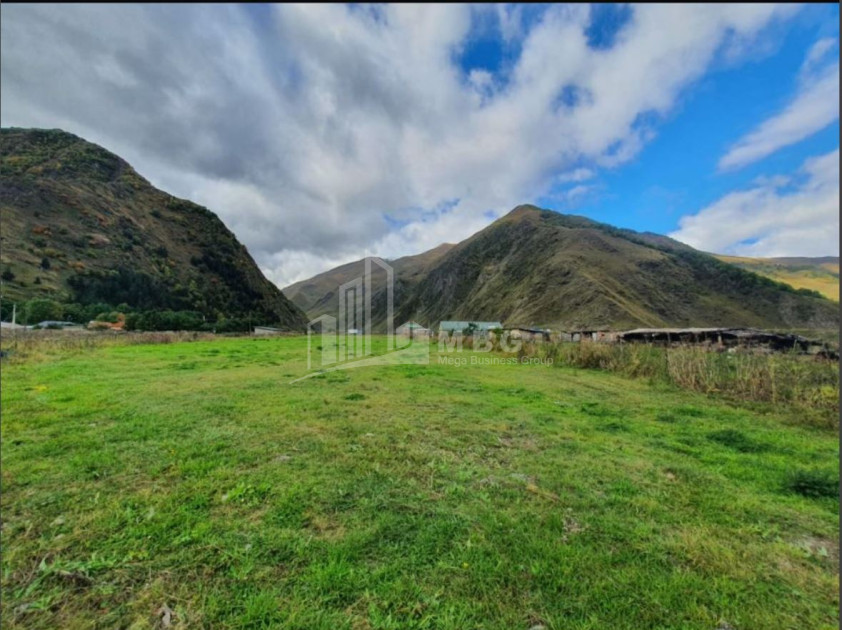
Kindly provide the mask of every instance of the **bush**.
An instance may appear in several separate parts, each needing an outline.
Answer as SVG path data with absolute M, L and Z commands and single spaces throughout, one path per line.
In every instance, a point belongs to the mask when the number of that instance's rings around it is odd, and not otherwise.
M 206 329 L 207 325 L 201 313 L 194 311 L 143 311 L 127 314 L 125 322 L 125 329 L 131 331 L 197 331 Z
M 101 322 L 116 323 L 120 320 L 120 313 L 116 311 L 111 311 L 109 312 L 103 312 L 99 314 L 95 317 L 95 321 Z
M 95 319 L 101 314 L 106 314 L 115 311 L 122 312 L 121 308 L 116 309 L 110 304 L 100 302 L 86 305 L 75 303 L 64 304 L 63 307 L 64 314 L 62 319 L 78 323 L 86 323 Z
M 250 322 L 248 319 L 236 318 L 231 318 L 227 319 L 222 319 L 209 326 L 211 330 L 215 330 L 215 332 L 220 333 L 250 332 L 251 328 Z
M 33 299 L 26 302 L 21 310 L 23 315 L 22 321 L 28 324 L 33 324 L 47 320 L 61 320 L 64 314 L 64 306 L 58 302 L 50 299 Z

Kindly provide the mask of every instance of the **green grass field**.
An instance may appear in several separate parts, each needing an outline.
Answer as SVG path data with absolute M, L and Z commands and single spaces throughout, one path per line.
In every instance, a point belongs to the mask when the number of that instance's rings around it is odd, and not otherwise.
M 268 628 L 603 629 L 838 628 L 838 442 L 836 432 L 802 425 L 796 412 L 754 404 L 752 408 L 604 372 L 532 365 L 438 365 L 384 366 L 324 374 L 291 385 L 289 381 L 306 373 L 305 338 L 238 339 L 169 344 L 102 347 L 83 354 L 4 365 L 2 388 L 2 618 L 4 628 Z

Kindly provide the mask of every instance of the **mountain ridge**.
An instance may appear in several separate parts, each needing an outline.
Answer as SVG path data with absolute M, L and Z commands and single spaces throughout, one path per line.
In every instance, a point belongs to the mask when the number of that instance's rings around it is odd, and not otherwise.
M 790 285 L 795 288 L 803 288 L 817 291 L 829 299 L 839 302 L 839 256 L 803 257 L 747 257 L 712 254 L 716 258 L 750 271 Z
M 125 306 L 140 310 L 192 311 L 211 321 L 240 319 L 302 331 L 306 322 L 303 312 L 263 275 L 244 246 L 214 213 L 199 205 L 156 189 L 123 159 L 97 145 L 62 130 L 0 128 L 0 209 L 2 213 L 3 297 L 13 301 L 47 298 L 65 304 Z
M 414 283 L 395 291 L 396 324 L 412 319 L 431 326 L 444 319 L 501 319 L 509 324 L 572 327 L 630 328 L 640 326 L 696 325 L 748 325 L 762 327 L 833 327 L 839 319 L 835 305 L 811 292 L 804 292 L 730 265 L 666 236 L 623 229 L 575 215 L 564 215 L 524 203 L 480 231 L 449 249 L 424 270 L 416 270 Z M 305 309 L 310 317 L 330 312 L 330 301 L 323 301 L 315 308 Z

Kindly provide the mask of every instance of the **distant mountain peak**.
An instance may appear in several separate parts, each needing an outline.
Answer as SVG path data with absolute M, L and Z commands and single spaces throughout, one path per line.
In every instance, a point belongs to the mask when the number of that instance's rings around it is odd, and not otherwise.
M 396 277 L 394 302 L 397 321 L 414 320 L 433 327 L 441 320 L 502 320 L 508 325 L 532 324 L 571 329 L 679 325 L 782 327 L 836 327 L 839 315 L 834 303 L 734 267 L 665 236 L 618 228 L 580 216 L 557 213 L 524 203 L 470 237 L 443 252 L 427 253 L 395 260 Z M 302 289 L 292 298 L 312 317 L 336 310 L 336 288 L 359 270 L 351 267 L 333 270 L 296 285 Z
M 537 215 L 545 211 L 536 206 L 529 204 L 520 204 L 514 208 L 504 216 L 510 218 L 515 218 L 533 215 Z

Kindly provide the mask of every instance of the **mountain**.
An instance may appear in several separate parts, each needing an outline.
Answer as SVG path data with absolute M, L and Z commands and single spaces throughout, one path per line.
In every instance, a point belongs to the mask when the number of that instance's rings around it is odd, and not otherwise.
M 94 144 L 64 131 L 8 128 L 0 130 L 0 222 L 2 241 L 2 298 L 17 301 L 46 297 L 63 303 L 125 305 L 138 310 L 198 311 L 210 321 L 238 319 L 301 330 L 307 322 L 302 312 L 265 278 L 247 251 L 216 215 L 204 207 L 157 190 L 121 158 Z
M 831 299 L 838 302 L 840 290 L 839 267 L 839 257 L 801 257 L 755 258 L 729 256 L 713 254 L 717 258 L 723 261 L 794 287 L 814 290 Z
M 365 260 L 361 259 L 335 268 L 306 280 L 294 283 L 282 291 L 312 319 L 324 314 L 336 315 L 339 305 L 338 290 L 341 285 L 363 276 L 365 269 Z M 433 249 L 418 255 L 408 256 L 387 262 L 395 272 L 394 287 L 396 305 L 409 296 L 417 284 L 436 263 L 455 246 L 451 244 L 443 244 Z M 372 271 L 372 283 L 374 291 L 373 304 L 384 301 L 385 274 L 375 266 Z
M 628 328 L 640 326 L 754 326 L 768 328 L 836 328 L 839 317 L 837 305 L 810 291 L 801 291 L 721 261 L 665 236 L 617 228 L 582 217 L 561 214 L 524 204 L 464 241 L 428 258 L 427 265 L 410 266 L 414 271 L 412 282 L 405 282 L 395 293 L 396 324 L 411 319 L 432 326 L 445 319 L 503 320 L 506 325 L 531 325 L 564 328 Z M 329 311 L 337 279 L 349 279 L 359 272 L 360 261 L 298 284 L 299 291 L 308 286 L 306 301 L 297 292 L 290 295 L 311 316 Z M 379 287 L 373 302 L 381 301 Z

